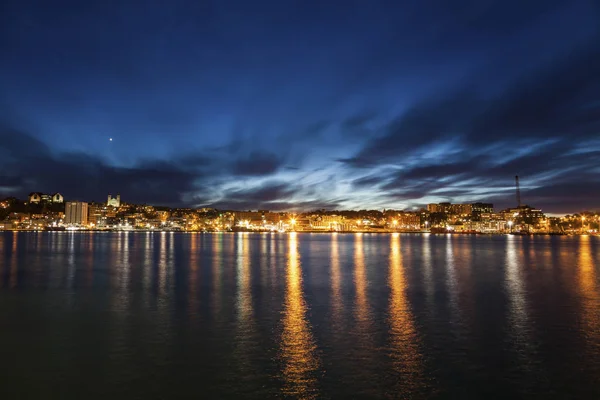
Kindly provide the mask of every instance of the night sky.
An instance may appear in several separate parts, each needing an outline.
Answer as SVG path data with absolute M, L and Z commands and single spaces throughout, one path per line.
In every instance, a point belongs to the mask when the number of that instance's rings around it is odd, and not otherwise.
M 369 208 L 411 208 L 432 202 L 493 201 L 498 207 L 514 205 L 514 175 L 521 176 L 523 202 L 555 214 L 600 208 L 600 2 L 593 0 L 496 1 L 492 0 L 338 1 L 200 1 L 55 1 L 3 0 L 0 4 L 0 195 L 24 197 L 31 191 L 60 192 L 69 200 L 105 200 L 107 193 L 120 193 L 124 201 L 166 205 L 215 206 L 220 208 L 290 210 Z

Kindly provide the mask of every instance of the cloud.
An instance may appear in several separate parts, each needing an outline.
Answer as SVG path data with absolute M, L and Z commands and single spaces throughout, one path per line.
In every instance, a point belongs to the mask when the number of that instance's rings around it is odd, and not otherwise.
M 600 130 L 600 48 L 600 41 L 596 40 L 571 53 L 569 57 L 515 80 L 505 89 L 486 96 L 471 89 L 476 86 L 474 82 L 468 82 L 458 89 L 441 96 L 437 94 L 417 102 L 405 112 L 380 128 L 377 135 L 369 139 L 355 154 L 339 161 L 357 171 L 370 170 L 369 174 L 353 181 L 353 186 L 358 188 L 369 186 L 393 200 L 430 199 L 446 198 L 451 201 L 476 200 L 486 196 L 511 206 L 514 201 L 501 193 L 513 184 L 514 175 L 521 175 L 525 184 L 524 193 L 531 194 L 531 201 L 561 213 L 577 203 L 577 199 L 569 199 L 556 191 L 568 188 L 582 199 L 582 204 L 593 204 L 585 186 L 590 184 L 590 191 L 598 181 L 597 177 L 589 176 L 587 181 L 576 179 L 596 167 L 599 148 L 594 147 L 594 140 Z
M 505 90 L 494 96 L 484 95 L 472 89 L 478 82 L 471 82 L 440 97 L 438 93 L 415 104 L 399 116 L 379 129 L 379 134 L 366 142 L 362 149 L 352 156 L 342 160 L 350 166 L 361 168 L 380 164 L 384 162 L 399 163 L 408 154 L 423 151 L 426 147 L 452 140 L 459 140 L 466 149 L 527 138 L 541 140 L 568 137 L 579 140 L 595 136 L 600 126 L 600 108 L 597 104 L 600 85 L 600 77 L 597 72 L 600 68 L 600 41 L 596 40 L 572 54 L 567 58 L 515 81 Z
M 254 151 L 242 158 L 235 161 L 232 167 L 233 174 L 243 176 L 258 176 L 269 175 L 274 173 L 283 166 L 284 160 L 273 153 L 262 151 Z
M 200 176 L 182 169 L 174 163 L 157 161 L 151 161 L 127 168 L 108 165 L 101 159 L 91 155 L 82 153 L 53 153 L 45 144 L 29 134 L 12 129 L 2 129 L 0 133 L 0 150 L 10 157 L 3 157 L 0 163 L 0 190 L 9 193 L 18 192 L 22 195 L 30 191 L 61 192 L 66 199 L 101 200 L 109 193 L 122 193 L 126 202 L 152 202 L 158 204 L 181 204 L 181 197 L 185 194 L 197 189 L 195 182 Z
M 210 206 L 220 209 L 247 210 L 254 209 L 263 209 L 275 211 L 291 210 L 296 211 L 305 211 L 323 208 L 328 208 L 340 206 L 338 202 L 334 200 L 324 200 L 298 199 L 298 196 L 306 193 L 306 189 L 301 185 L 277 181 L 268 181 L 260 185 L 254 187 L 241 189 L 232 189 L 225 191 L 220 199 L 210 204 Z

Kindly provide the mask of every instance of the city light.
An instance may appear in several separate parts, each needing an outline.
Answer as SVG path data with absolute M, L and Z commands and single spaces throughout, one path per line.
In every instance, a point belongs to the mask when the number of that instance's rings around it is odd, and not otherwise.
M 520 234 L 599 234 L 600 213 L 581 213 L 559 217 L 547 217 L 541 210 L 526 206 L 495 211 L 492 204 L 483 203 L 465 204 L 429 204 L 426 208 L 411 211 L 393 210 L 328 211 L 324 210 L 294 214 L 264 210 L 254 211 L 220 211 L 213 209 L 172 208 L 130 204 L 121 201 L 120 196 L 109 196 L 105 202 L 95 203 L 64 201 L 62 196 L 37 193 L 31 193 L 32 202 L 4 199 L 0 203 L 0 211 L 4 217 L 0 221 L 0 230 L 63 230 L 67 228 L 81 230 L 135 231 L 228 232 L 357 232 L 369 233 L 384 232 L 407 232 L 467 234 L 500 234 L 513 233 L 513 227 Z M 53 203 L 54 199 L 60 199 L 60 203 Z M 21 212 L 24 205 L 27 212 Z

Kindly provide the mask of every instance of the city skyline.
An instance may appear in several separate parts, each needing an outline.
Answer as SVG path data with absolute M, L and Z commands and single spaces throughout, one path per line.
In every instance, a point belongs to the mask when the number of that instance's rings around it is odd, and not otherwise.
M 107 193 L 122 193 L 130 202 L 172 206 L 284 210 L 382 208 L 411 209 L 438 202 L 492 202 L 500 208 L 515 206 L 513 176 L 520 175 L 523 201 L 552 215 L 599 209 L 600 173 L 598 168 L 600 115 L 600 35 L 598 6 L 588 1 L 489 1 L 471 5 L 434 0 L 414 3 L 383 2 L 349 4 L 339 1 L 318 3 L 221 1 L 209 2 L 157 2 L 140 9 L 133 1 L 111 6 L 100 1 L 74 2 L 68 11 L 59 11 L 44 1 L 4 1 L 0 18 L 2 63 L 0 69 L 0 197 L 25 197 L 30 190 L 59 191 L 68 199 L 102 200 Z
M 174 205 L 155 203 L 144 201 L 135 202 L 125 201 L 121 202 L 121 193 L 109 194 L 101 200 L 85 198 L 81 196 L 65 199 L 61 192 L 54 191 L 47 193 L 37 191 L 31 192 L 26 196 L 12 196 L 0 198 L 0 202 L 10 198 L 23 201 L 27 204 L 44 204 L 74 202 L 83 202 L 109 205 L 117 208 L 121 205 L 147 205 L 155 207 L 190 209 L 210 209 L 230 211 L 247 211 L 266 210 L 274 212 L 291 213 L 304 213 L 322 210 L 329 211 L 353 211 L 376 210 L 380 211 L 391 210 L 406 212 L 416 212 L 422 210 L 433 211 L 432 206 L 438 206 L 442 211 L 450 206 L 486 206 L 500 210 L 527 207 L 535 209 L 540 207 L 534 204 L 527 203 L 527 195 L 522 202 L 520 186 L 518 182 L 518 175 L 513 188 L 513 200 L 507 204 L 495 205 L 485 199 L 469 200 L 461 202 L 457 202 L 450 199 L 436 203 L 416 204 L 406 208 L 398 208 L 387 206 L 376 208 L 365 205 L 359 205 L 354 208 L 338 208 L 326 207 L 308 208 L 296 207 L 292 204 L 285 209 L 277 208 L 268 209 L 259 207 L 237 208 L 224 208 L 214 204 L 202 204 L 190 205 L 182 204 Z M 585 209 L 573 210 L 561 213 L 545 212 L 549 216 L 555 217 L 575 214 L 600 212 L 600 206 Z

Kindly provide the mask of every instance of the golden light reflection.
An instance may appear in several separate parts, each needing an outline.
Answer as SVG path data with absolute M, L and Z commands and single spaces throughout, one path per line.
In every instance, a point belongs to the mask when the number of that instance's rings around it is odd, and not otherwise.
M 399 375 L 397 392 L 402 393 L 408 398 L 422 386 L 424 369 L 422 356 L 419 348 L 417 332 L 406 294 L 407 284 L 404 272 L 404 267 L 400 250 L 400 234 L 394 233 L 391 237 L 391 247 L 389 269 L 390 301 L 389 309 L 391 346 L 391 356 L 395 372 Z
M 261 249 L 260 254 L 260 273 L 261 285 L 264 287 L 268 287 L 268 275 L 267 266 L 268 260 L 267 255 L 269 254 L 268 247 L 268 237 L 271 235 L 266 234 L 260 235 L 260 245 Z
M 128 293 L 130 282 L 131 269 L 129 244 L 130 240 L 130 232 L 125 232 L 123 236 L 123 246 L 121 254 L 122 255 L 121 266 L 121 286 L 124 291 Z M 126 296 L 127 298 L 130 296 Z
M 173 316 L 170 310 L 172 297 L 168 294 L 173 291 L 174 257 L 174 253 L 175 249 L 174 244 L 175 240 L 174 231 L 167 234 L 163 232 L 160 237 L 160 252 L 158 269 L 159 289 L 159 294 L 156 305 L 156 313 L 157 329 L 156 334 L 163 339 L 167 344 L 164 349 L 168 349 L 168 344 L 173 336 L 173 332 L 171 328 L 171 320 Z
M 341 278 L 339 254 L 339 246 L 337 234 L 332 234 L 331 239 L 331 287 L 332 293 L 331 298 L 332 320 L 334 324 L 339 324 L 340 322 L 341 315 L 343 304 L 341 292 Z
M 218 318 L 218 317 L 222 316 L 222 277 L 223 257 L 222 248 L 223 242 L 222 244 L 223 237 L 221 233 L 217 235 L 211 235 L 212 243 L 212 258 L 213 262 L 212 267 L 213 288 L 212 291 L 213 315 Z
M 250 256 L 249 251 L 249 239 L 247 233 L 238 233 L 237 238 L 237 300 L 236 305 L 239 323 L 238 326 L 244 326 L 251 318 L 253 310 L 252 302 L 251 281 Z
M 582 300 L 582 323 L 585 330 L 585 335 L 588 345 L 592 347 L 591 352 L 591 357 L 597 357 L 600 352 L 600 314 L 598 310 L 600 303 L 600 296 L 598 292 L 595 266 L 591 246 L 591 237 L 587 235 L 580 236 L 580 247 L 578 265 L 579 263 L 579 281 L 580 293 Z
M 356 293 L 356 319 L 360 329 L 364 330 L 365 326 L 369 321 L 367 292 L 367 280 L 364 255 L 364 249 L 363 236 L 360 232 L 356 234 L 354 261 L 355 268 L 354 273 L 354 281 Z
M 277 277 L 278 261 L 277 253 L 276 249 L 277 243 L 275 234 L 271 234 L 270 237 L 269 250 L 268 254 L 269 260 L 270 273 L 270 277 L 272 285 L 275 285 Z
M 146 232 L 145 237 L 145 245 L 143 261 L 144 261 L 143 269 L 142 273 L 143 273 L 142 281 L 143 281 L 144 292 L 146 296 L 146 303 L 148 303 L 150 299 L 153 282 L 154 251 L 155 233 Z
M 281 341 L 281 353 L 284 364 L 283 369 L 284 395 L 305 399 L 318 397 L 317 381 L 315 375 L 319 368 L 319 361 L 316 355 L 316 346 L 312 335 L 311 328 L 306 316 L 307 308 L 303 295 L 302 278 L 302 273 L 298 250 L 297 233 L 289 233 L 289 242 L 285 307 L 283 321 L 283 331 Z
M 161 232 L 160 237 L 160 248 L 158 268 L 159 292 L 162 296 L 166 293 L 167 277 L 167 232 Z
M 195 311 L 195 307 L 194 307 L 197 303 L 196 299 L 197 295 L 198 265 L 198 244 L 199 238 L 197 234 L 191 234 L 190 239 L 190 248 L 189 252 L 190 256 L 189 263 L 189 290 L 188 295 L 189 309 L 188 311 L 190 315 L 194 315 Z
M 423 235 L 423 246 L 422 250 L 423 258 L 424 289 L 425 291 L 426 297 L 430 307 L 433 307 L 434 295 L 434 287 L 432 266 L 431 247 L 430 242 L 434 240 L 435 236 L 429 235 Z
M 237 233 L 237 258 L 236 262 L 237 288 L 237 296 L 236 307 L 237 319 L 235 340 L 236 366 L 239 370 L 239 377 L 245 377 L 252 373 L 254 369 L 252 352 L 255 347 L 256 339 L 256 332 L 253 315 L 253 310 L 251 284 L 251 272 L 249 244 L 249 233 Z

